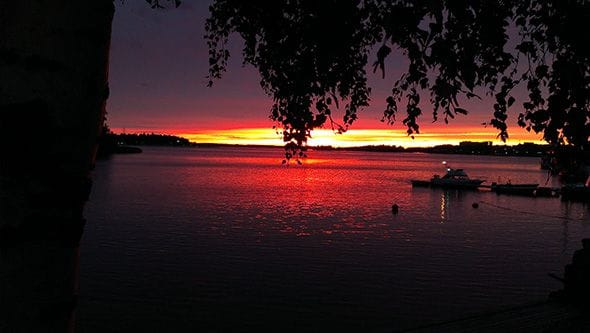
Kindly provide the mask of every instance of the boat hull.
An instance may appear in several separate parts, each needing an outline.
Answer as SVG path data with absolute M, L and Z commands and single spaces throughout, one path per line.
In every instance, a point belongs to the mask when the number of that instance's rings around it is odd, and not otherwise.
M 498 184 L 492 183 L 491 187 L 491 191 L 492 191 L 498 194 L 518 195 L 523 196 L 535 196 L 539 184 Z
M 412 186 L 417 187 L 430 187 L 430 181 L 426 180 L 411 180 Z
M 552 198 L 559 197 L 560 193 L 559 189 L 558 188 L 544 187 L 538 187 L 535 191 L 534 195 L 536 196 L 534 197 L 550 197 Z
M 484 181 L 484 180 L 473 179 L 465 180 L 441 179 L 433 179 L 429 182 L 431 187 L 445 188 L 462 189 L 470 189 L 474 190 L 478 188 Z

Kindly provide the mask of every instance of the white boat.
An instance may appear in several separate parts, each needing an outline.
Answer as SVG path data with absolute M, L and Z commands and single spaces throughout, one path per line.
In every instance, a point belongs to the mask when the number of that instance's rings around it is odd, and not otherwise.
M 429 181 L 419 180 L 412 180 L 412 186 L 425 186 L 447 188 L 472 189 L 476 189 L 485 181 L 481 179 L 474 179 L 470 178 L 463 169 L 454 169 L 447 166 L 446 170 L 446 174 L 441 177 L 440 175 L 434 175 Z M 446 161 L 442 163 L 446 165 Z

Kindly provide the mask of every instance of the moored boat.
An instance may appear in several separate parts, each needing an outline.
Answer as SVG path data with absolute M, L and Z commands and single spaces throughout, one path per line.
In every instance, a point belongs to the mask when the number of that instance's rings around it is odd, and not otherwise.
M 476 189 L 485 181 L 481 179 L 474 179 L 470 178 L 463 169 L 454 169 L 447 166 L 446 174 L 441 177 L 440 175 L 434 175 L 429 181 L 425 180 L 411 180 L 413 186 L 425 186 L 445 188 L 470 189 Z M 446 161 L 442 163 L 446 165 Z
M 535 196 L 536 192 L 535 192 L 538 188 L 539 184 L 534 183 L 526 184 L 514 184 L 510 183 L 500 184 L 493 182 L 491 185 L 490 190 L 498 194 L 505 194 L 527 196 Z
M 545 187 L 543 187 L 539 186 L 534 192 L 534 196 L 537 197 L 559 197 L 560 193 L 559 188 Z

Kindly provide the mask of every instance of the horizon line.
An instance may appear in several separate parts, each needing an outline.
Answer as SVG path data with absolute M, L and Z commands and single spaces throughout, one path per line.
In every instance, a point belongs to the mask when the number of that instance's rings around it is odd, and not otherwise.
M 307 143 L 307 147 L 327 147 L 340 148 L 372 146 L 400 146 L 406 148 L 432 147 L 440 145 L 457 145 L 461 142 L 490 142 L 494 145 L 505 145 L 512 146 L 525 143 L 548 144 L 547 142 L 539 138 L 539 134 L 526 132 L 513 135 L 505 142 L 499 140 L 495 129 L 476 127 L 466 127 L 454 129 L 448 128 L 444 131 L 437 132 L 431 131 L 426 133 L 414 134 L 412 138 L 406 131 L 391 129 L 351 129 L 342 134 L 338 134 L 329 129 L 322 129 L 314 130 Z M 279 130 L 268 128 L 245 127 L 236 129 L 175 130 L 137 128 L 133 129 L 127 128 L 112 128 L 113 132 L 120 134 L 145 134 L 149 133 L 167 135 L 173 135 L 185 138 L 191 142 L 201 144 L 211 143 L 235 145 L 270 146 L 280 147 L 285 145 Z

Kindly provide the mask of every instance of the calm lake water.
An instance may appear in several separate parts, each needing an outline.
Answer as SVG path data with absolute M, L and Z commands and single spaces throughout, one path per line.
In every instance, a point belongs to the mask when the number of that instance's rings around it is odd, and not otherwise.
M 282 149 L 256 148 L 145 148 L 143 154 L 114 156 L 111 160 L 97 162 L 94 187 L 85 212 L 87 223 L 81 246 L 80 273 L 80 302 L 77 313 L 80 332 L 141 331 L 197 332 L 319 330 L 393 331 L 546 299 L 547 294 L 561 285 L 546 274 L 561 274 L 583 237 L 590 237 L 590 211 L 588 206 L 552 198 L 524 198 L 484 192 L 454 191 L 411 187 L 410 179 L 429 179 L 433 173 L 445 173 L 441 161 L 446 160 L 452 167 L 465 169 L 470 176 L 502 181 L 546 183 L 547 173 L 539 169 L 539 158 L 390 153 L 313 151 L 303 165 L 281 166 Z M 397 216 L 390 212 L 394 203 L 401 207 Z M 554 178 L 547 185 L 559 186 Z

